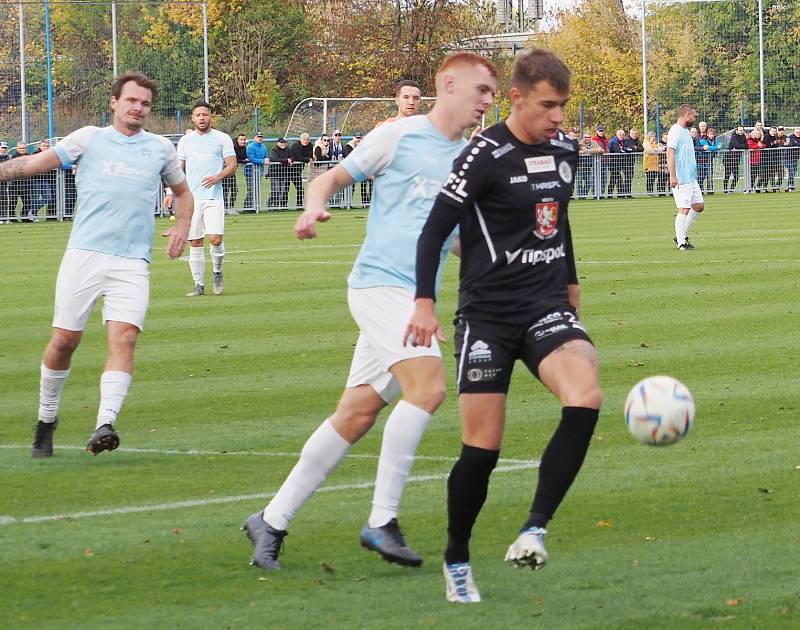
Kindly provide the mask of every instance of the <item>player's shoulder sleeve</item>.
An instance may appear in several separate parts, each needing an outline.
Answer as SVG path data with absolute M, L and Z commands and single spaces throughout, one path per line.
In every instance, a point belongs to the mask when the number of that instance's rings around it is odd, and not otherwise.
M 454 160 L 451 171 L 437 198 L 437 202 L 441 202 L 455 207 L 466 208 L 478 201 L 491 179 L 491 172 L 496 166 L 495 162 L 507 152 L 506 146 L 513 150 L 513 145 L 502 145 L 493 138 L 484 132 L 475 136 L 470 143 L 466 145 L 458 157 Z
M 161 175 L 162 179 L 167 186 L 172 186 L 184 181 L 185 175 L 182 168 L 175 148 L 170 140 L 162 136 L 155 136 L 162 145 L 164 150 L 164 164 L 161 171 Z
M 79 161 L 80 157 L 86 149 L 94 135 L 102 129 L 95 126 L 86 126 L 75 131 L 66 136 L 57 143 L 54 148 L 61 161 L 62 165 L 74 164 Z
M 670 129 L 668 133 L 667 144 L 667 148 L 676 149 L 679 143 L 681 134 L 680 133 L 680 129 L 678 125 L 673 125 Z
M 177 146 L 177 159 L 182 161 L 186 161 L 187 147 L 187 135 L 183 135 L 179 140 Z
M 387 124 L 377 127 L 368 133 L 354 150 L 341 163 L 355 181 L 362 181 L 371 176 L 379 174 L 382 170 L 392 162 L 402 137 L 411 129 L 416 129 L 419 122 L 411 119 L 405 119 L 393 124 Z
M 235 156 L 235 152 L 232 139 L 229 135 L 223 132 L 218 130 L 214 130 L 216 135 L 220 142 L 222 149 L 222 157 L 224 158 L 231 157 Z

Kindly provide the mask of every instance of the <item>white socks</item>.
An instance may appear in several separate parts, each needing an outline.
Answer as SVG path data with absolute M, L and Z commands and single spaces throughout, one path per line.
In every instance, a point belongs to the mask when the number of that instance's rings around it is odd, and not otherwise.
M 313 493 L 318 489 L 349 451 L 352 445 L 339 434 L 329 420 L 325 420 L 309 438 L 302 449 L 300 458 L 279 490 L 264 510 L 263 520 L 272 527 L 279 530 L 286 530 L 291 519 Z
M 380 527 L 396 517 L 399 503 L 408 476 L 413 464 L 416 450 L 429 421 L 433 415 L 405 401 L 401 400 L 395 407 L 386 422 L 384 430 L 374 493 L 372 511 L 368 520 L 369 527 Z
M 39 405 L 38 420 L 45 423 L 54 423 L 57 415 L 61 393 L 67 378 L 70 374 L 70 370 L 52 370 L 48 368 L 42 363 L 40 367 L 40 400 Z
M 687 216 L 678 211 L 675 218 L 675 233 L 678 246 L 681 246 L 685 241 L 687 237 L 687 230 L 685 221 Z
M 225 251 L 224 242 L 217 246 L 211 245 L 210 250 L 213 272 L 216 273 L 221 272 Z
M 113 425 L 128 392 L 132 377 L 129 373 L 121 371 L 107 371 L 102 374 L 100 384 L 101 396 L 97 419 L 96 429 L 105 424 Z
M 193 279 L 196 285 L 204 286 L 204 272 L 205 266 L 204 249 L 202 246 L 198 247 L 191 246 L 189 252 L 189 264 Z
M 685 221 L 685 227 L 686 239 L 688 236 L 691 226 L 695 223 L 699 216 L 699 213 L 692 209 L 691 208 L 689 212 L 686 216 Z

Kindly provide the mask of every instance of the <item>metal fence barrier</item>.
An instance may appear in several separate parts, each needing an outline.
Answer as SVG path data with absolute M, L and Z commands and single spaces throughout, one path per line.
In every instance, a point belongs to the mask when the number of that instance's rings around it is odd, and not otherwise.
M 712 156 L 698 155 L 698 180 L 704 193 L 749 193 L 795 191 L 800 147 L 783 147 L 755 150 L 718 151 Z M 337 163 L 333 162 L 288 165 L 274 162 L 264 165 L 245 164 L 234 176 L 222 181 L 226 210 L 232 213 L 255 213 L 302 209 L 309 181 Z M 654 160 L 640 153 L 630 154 L 603 154 L 579 156 L 573 196 L 579 199 L 622 198 L 671 195 L 665 154 L 659 153 Z M 54 220 L 70 220 L 78 209 L 74 169 L 61 168 L 27 179 L 0 183 L 0 222 Z M 368 207 L 371 203 L 372 181 L 368 180 L 343 189 L 330 200 L 328 205 L 333 208 L 353 208 Z M 160 216 L 170 212 L 160 202 L 153 212 Z
M 779 147 L 750 150 L 722 150 L 711 153 L 696 153 L 698 181 L 704 194 L 725 193 L 751 193 L 787 191 L 794 191 L 800 147 Z M 583 199 L 620 198 L 671 195 L 665 151 L 654 154 L 633 153 L 627 154 L 587 154 L 579 156 L 578 171 L 575 176 L 574 197 Z

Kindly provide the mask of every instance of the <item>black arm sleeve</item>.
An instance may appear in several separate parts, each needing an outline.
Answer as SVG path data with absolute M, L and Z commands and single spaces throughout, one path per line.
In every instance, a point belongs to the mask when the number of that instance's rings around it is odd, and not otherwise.
M 579 284 L 576 269 L 573 247 L 569 220 L 567 216 L 566 220 L 564 241 L 566 250 L 566 260 L 568 268 L 568 284 Z
M 448 237 L 459 223 L 462 213 L 461 209 L 437 199 L 423 228 L 417 243 L 416 262 L 416 298 L 427 298 L 436 299 L 436 278 L 440 262 L 440 253 L 443 245 Z

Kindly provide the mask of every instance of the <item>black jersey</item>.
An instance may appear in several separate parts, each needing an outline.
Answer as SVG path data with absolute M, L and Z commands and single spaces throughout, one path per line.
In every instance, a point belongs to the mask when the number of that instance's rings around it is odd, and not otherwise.
M 418 243 L 417 274 L 417 297 L 434 297 L 435 265 L 426 262 L 438 258 L 437 242 L 448 235 L 456 224 L 460 226 L 461 258 L 458 315 L 468 320 L 501 320 L 511 324 L 522 324 L 533 321 L 553 308 L 568 303 L 567 284 L 577 284 L 577 280 L 567 210 L 578 160 L 578 144 L 560 132 L 550 141 L 535 145 L 526 145 L 515 138 L 503 122 L 479 134 L 454 162 L 452 172 L 436 200 Z

